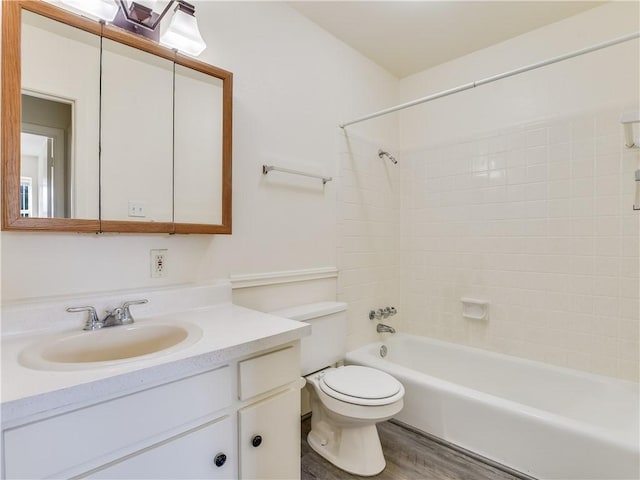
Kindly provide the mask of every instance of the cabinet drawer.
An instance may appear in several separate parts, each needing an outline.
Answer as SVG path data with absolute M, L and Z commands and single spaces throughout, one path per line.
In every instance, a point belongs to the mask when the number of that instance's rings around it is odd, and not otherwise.
M 226 479 L 237 478 L 237 466 L 238 462 L 235 445 L 234 423 L 231 417 L 226 417 L 213 421 L 134 454 L 81 478 L 100 479 Z M 216 467 L 215 458 L 220 454 L 224 454 L 226 459 L 222 465 Z
M 230 368 L 226 366 L 221 368 L 91 406 L 4 431 L 5 474 L 7 478 L 39 478 L 53 476 L 71 468 L 85 464 L 89 469 L 117 458 L 116 452 L 169 431 L 228 406 L 232 401 Z
M 244 400 L 268 391 L 293 381 L 299 378 L 301 373 L 300 369 L 299 346 L 296 344 L 283 349 L 239 362 L 238 366 L 239 370 L 239 396 L 240 400 Z

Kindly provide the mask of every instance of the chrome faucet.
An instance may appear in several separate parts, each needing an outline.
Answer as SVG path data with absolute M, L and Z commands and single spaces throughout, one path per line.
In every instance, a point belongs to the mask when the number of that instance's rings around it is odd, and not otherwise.
M 395 307 L 384 307 L 386 308 L 381 308 L 377 310 L 371 310 L 369 313 L 369 319 L 371 320 L 375 319 L 379 320 L 382 319 L 386 319 L 390 316 L 397 314 L 397 311 Z
M 73 307 L 66 308 L 66 311 L 71 313 L 85 311 L 89 313 L 83 330 L 96 330 L 109 327 L 130 324 L 134 323 L 134 319 L 130 311 L 130 306 L 147 303 L 148 299 L 142 299 L 140 300 L 128 301 L 123 303 L 123 305 L 112 310 L 107 310 L 105 319 L 100 320 L 97 314 L 96 310 L 93 306 Z
M 392 333 L 392 334 L 396 333 L 396 330 L 392 327 L 385 324 L 379 323 L 377 325 L 377 329 L 376 329 L 378 333 Z

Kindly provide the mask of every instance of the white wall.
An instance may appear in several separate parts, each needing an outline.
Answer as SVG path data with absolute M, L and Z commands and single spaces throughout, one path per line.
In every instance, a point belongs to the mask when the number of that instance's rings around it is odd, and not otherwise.
M 400 325 L 403 330 L 569 367 L 638 380 L 639 214 L 632 212 L 633 173 L 640 160 L 638 152 L 624 151 L 619 116 L 623 111 L 639 108 L 639 41 L 633 41 L 410 109 L 401 113 L 402 176 L 401 180 L 402 316 Z M 638 2 L 614 2 L 401 80 L 402 102 L 639 30 Z M 467 296 L 490 300 L 490 320 L 478 322 L 462 318 L 460 298 Z
M 2 232 L 2 300 L 171 284 L 226 277 L 231 274 L 292 270 L 337 265 L 336 195 L 339 179 L 323 187 L 320 181 L 274 173 L 266 177 L 261 174 L 261 164 L 270 163 L 337 176 L 339 156 L 338 124 L 341 120 L 397 101 L 398 80 L 318 28 L 284 3 L 196 2 L 196 10 L 201 31 L 208 47 L 200 59 L 234 72 L 233 205 L 233 236 L 106 235 Z M 150 279 L 149 249 L 168 248 L 168 278 Z M 357 130 L 362 136 L 396 139 L 398 123 L 391 118 L 380 125 L 364 126 Z M 269 307 L 277 308 L 298 303 L 301 298 L 278 290 L 279 302 L 270 301 Z M 335 299 L 335 286 L 330 295 Z

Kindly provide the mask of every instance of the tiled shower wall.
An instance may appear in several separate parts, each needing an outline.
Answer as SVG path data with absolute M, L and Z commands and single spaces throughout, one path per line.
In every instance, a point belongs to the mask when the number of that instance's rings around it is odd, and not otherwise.
M 365 288 L 363 273 L 382 295 L 390 285 L 374 280 L 381 275 L 394 275 L 396 239 L 387 230 L 399 226 L 387 202 L 393 204 L 401 190 L 400 231 L 401 330 L 563 366 L 638 381 L 639 369 L 639 213 L 632 211 L 634 185 L 633 172 L 638 167 L 640 152 L 624 149 L 619 114 L 638 107 L 629 105 L 609 110 L 590 112 L 568 118 L 557 118 L 514 127 L 488 135 L 404 153 L 400 159 L 401 184 L 390 182 L 391 191 L 379 191 L 384 184 L 378 165 L 367 163 L 356 153 L 351 165 L 343 160 L 344 190 L 344 279 L 345 291 Z M 463 319 L 460 297 L 475 297 L 491 302 L 488 321 Z M 356 176 L 360 168 L 368 168 L 366 175 L 380 180 L 370 183 L 364 175 Z
M 338 300 L 349 303 L 348 316 L 347 349 L 352 349 L 366 343 L 378 340 L 375 321 L 369 321 L 368 310 L 392 306 L 399 307 L 400 287 L 400 165 L 393 165 L 389 160 L 378 158 L 379 147 L 397 153 L 395 148 L 340 131 L 338 140 L 340 144 L 340 169 L 338 195 Z M 395 324 L 400 316 L 388 320 Z

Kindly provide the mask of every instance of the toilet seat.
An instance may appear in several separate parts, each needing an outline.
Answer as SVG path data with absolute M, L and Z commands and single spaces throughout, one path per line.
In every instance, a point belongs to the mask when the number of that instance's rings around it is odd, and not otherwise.
M 404 391 L 402 384 L 389 374 L 373 368 L 360 366 L 347 366 L 328 370 L 320 379 L 319 384 L 321 390 L 329 396 L 337 400 L 357 405 L 370 406 L 387 405 L 395 402 L 403 397 Z

